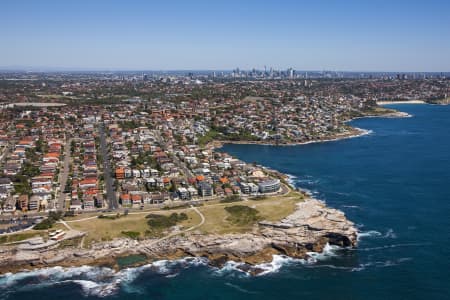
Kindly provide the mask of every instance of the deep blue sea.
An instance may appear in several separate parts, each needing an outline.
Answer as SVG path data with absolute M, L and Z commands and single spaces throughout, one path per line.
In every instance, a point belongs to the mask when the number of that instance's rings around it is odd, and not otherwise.
M 201 260 L 159 263 L 135 269 L 126 269 L 118 273 L 105 269 L 86 267 L 70 269 L 53 268 L 28 274 L 24 273 L 0 278 L 1 299 L 62 299 L 66 300 L 90 298 L 125 299 L 258 299 L 450 299 L 450 106 L 412 105 L 398 105 L 393 107 L 411 114 L 411 118 L 388 119 L 384 118 L 371 118 L 355 120 L 351 124 L 371 131 L 369 135 L 346 140 L 297 146 L 280 147 L 252 145 L 227 145 L 222 149 L 248 162 L 256 162 L 289 174 L 296 185 L 309 190 L 329 205 L 342 210 L 359 226 L 361 233 L 358 250 L 332 249 L 308 262 L 278 258 L 266 268 L 273 270 L 262 276 L 250 277 L 233 269 L 232 264 L 221 270 L 209 268 Z

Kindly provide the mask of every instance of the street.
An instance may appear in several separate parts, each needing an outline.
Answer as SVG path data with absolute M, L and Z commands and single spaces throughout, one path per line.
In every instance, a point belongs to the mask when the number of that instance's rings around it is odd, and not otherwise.
M 102 156 L 103 160 L 103 164 L 104 182 L 105 183 L 108 206 L 111 209 L 115 209 L 119 208 L 119 206 L 115 192 L 114 185 L 114 179 L 112 178 L 112 174 L 109 157 L 109 153 L 107 147 L 106 138 L 104 130 L 103 124 L 99 124 L 100 142 L 100 152 Z
M 65 151 L 64 158 L 63 169 L 59 177 L 60 181 L 59 197 L 57 206 L 58 210 L 63 211 L 65 210 L 65 202 L 66 194 L 64 193 L 66 184 L 67 182 L 69 171 L 69 167 L 71 155 L 70 147 L 72 140 L 73 139 L 68 139 L 65 146 Z

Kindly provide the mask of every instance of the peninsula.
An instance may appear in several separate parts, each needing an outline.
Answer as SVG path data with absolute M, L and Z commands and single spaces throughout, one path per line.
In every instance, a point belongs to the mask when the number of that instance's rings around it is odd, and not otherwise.
M 357 243 L 357 229 L 343 214 L 289 185 L 287 176 L 254 163 L 244 162 L 216 149 L 225 143 L 251 143 L 275 145 L 294 145 L 343 139 L 367 134 L 366 130 L 350 127 L 347 121 L 367 116 L 408 117 L 404 113 L 378 106 L 376 102 L 388 96 L 384 93 L 377 96 L 372 91 L 374 84 L 385 85 L 385 80 L 374 81 L 285 78 L 256 78 L 251 80 L 186 76 L 172 76 L 136 79 L 121 76 L 105 81 L 103 75 L 41 75 L 41 80 L 27 79 L 28 73 L 20 81 L 3 80 L 7 88 L 0 99 L 13 98 L 1 106 L 0 144 L 1 156 L 0 194 L 2 214 L 0 218 L 0 273 L 50 266 L 106 265 L 119 268 L 118 259 L 132 255 L 140 256 L 139 264 L 160 259 L 171 259 L 189 256 L 207 258 L 210 264 L 219 267 L 230 261 L 239 262 L 242 269 L 254 274 L 261 272 L 257 265 L 271 261 L 274 254 L 306 259 L 314 252 L 321 252 L 327 244 L 354 248 Z M 390 94 L 400 96 L 406 82 L 397 81 Z M 434 81 L 424 80 L 422 86 L 435 85 Z M 413 98 L 425 96 L 419 88 Z M 433 89 L 437 94 L 432 96 L 439 97 L 441 90 Z

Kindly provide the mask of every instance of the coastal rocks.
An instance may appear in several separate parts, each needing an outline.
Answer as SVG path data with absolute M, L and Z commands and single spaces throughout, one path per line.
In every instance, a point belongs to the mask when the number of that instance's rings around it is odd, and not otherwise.
M 30 263 L 37 262 L 41 260 L 41 256 L 39 254 L 25 251 L 18 251 L 14 256 L 14 260 L 18 263 Z
M 94 244 L 92 248 L 93 250 L 97 250 L 113 249 L 117 249 L 132 248 L 138 246 L 139 242 L 135 240 L 127 239 L 116 239 L 110 242 Z
M 295 212 L 279 222 L 260 222 L 258 230 L 251 233 L 216 235 L 192 234 L 181 237 L 175 237 L 156 243 L 150 242 L 145 248 L 145 253 L 150 257 L 160 257 L 174 249 L 177 256 L 194 256 L 207 258 L 210 264 L 217 267 L 222 267 L 227 261 L 233 261 L 250 265 L 255 265 L 271 261 L 273 256 L 277 254 L 298 258 L 308 258 L 308 252 L 322 252 L 327 244 L 345 247 L 355 247 L 357 242 L 357 230 L 352 222 L 348 221 L 341 211 L 327 207 L 320 201 L 313 199 L 308 199 L 299 203 Z
M 90 250 L 84 250 L 77 248 L 70 248 L 63 250 L 51 249 L 45 252 L 33 251 L 18 251 L 6 256 L 4 260 L 0 260 L 0 270 L 5 270 L 15 264 L 16 269 L 20 265 L 59 265 L 74 266 L 86 264 L 117 267 L 116 258 L 122 256 L 132 254 L 143 254 L 151 261 L 165 259 L 176 259 L 188 256 L 207 258 L 211 266 L 222 267 L 229 261 L 233 261 L 239 264 L 240 269 L 253 274 L 264 271 L 258 268 L 259 264 L 271 262 L 275 254 L 303 259 L 308 258 L 310 252 L 322 252 L 327 244 L 345 247 L 354 247 L 357 243 L 357 230 L 353 223 L 349 221 L 341 211 L 327 207 L 324 203 L 314 199 L 307 199 L 297 204 L 297 209 L 289 216 L 278 222 L 261 221 L 252 232 L 220 235 L 216 234 L 203 234 L 199 232 L 193 232 L 182 235 L 175 235 L 159 239 L 149 239 L 138 241 L 124 238 L 111 241 L 94 244 Z
M 58 263 L 66 259 L 68 257 L 64 255 L 58 255 L 44 260 L 42 261 L 46 264 L 53 264 Z

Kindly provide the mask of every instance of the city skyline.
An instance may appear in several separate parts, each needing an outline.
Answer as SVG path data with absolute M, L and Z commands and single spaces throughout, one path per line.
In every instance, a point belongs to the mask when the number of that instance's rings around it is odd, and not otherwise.
M 367 3 L 352 0 L 343 2 L 282 1 L 282 4 L 272 1 L 261 4 L 254 2 L 223 1 L 211 3 L 205 1 L 157 3 L 140 1 L 121 3 L 117 1 L 82 1 L 61 3 L 56 1 L 16 1 L 2 4 L 0 20 L 4 45 L 0 50 L 0 67 L 4 69 L 81 70 L 202 70 L 263 69 L 265 65 L 278 69 L 347 71 L 366 72 L 445 72 L 450 70 L 450 41 L 442 37 L 450 35 L 450 21 L 446 14 L 450 4 L 443 1 L 406 1 Z

